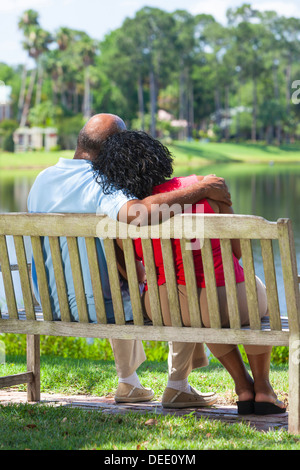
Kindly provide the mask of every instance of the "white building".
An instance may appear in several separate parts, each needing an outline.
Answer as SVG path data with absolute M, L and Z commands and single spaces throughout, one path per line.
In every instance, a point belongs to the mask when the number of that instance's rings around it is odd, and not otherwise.
M 39 150 L 43 148 L 45 151 L 49 151 L 52 148 L 57 146 L 57 128 L 45 128 L 35 127 L 31 128 L 27 127 L 20 127 L 14 132 L 13 136 L 15 147 L 15 153 L 24 152 L 31 150 Z

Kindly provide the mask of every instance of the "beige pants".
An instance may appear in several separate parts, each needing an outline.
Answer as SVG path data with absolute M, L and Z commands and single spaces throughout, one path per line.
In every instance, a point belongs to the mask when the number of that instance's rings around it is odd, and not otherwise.
M 188 377 L 191 371 L 197 368 L 208 365 L 208 361 L 205 353 L 204 347 L 202 343 L 193 343 L 173 342 L 169 344 L 168 368 L 170 380 L 182 380 Z M 114 353 L 116 368 L 118 376 L 122 378 L 127 377 L 133 373 L 147 359 L 143 348 L 142 341 L 134 340 L 117 340 L 115 339 L 110 341 Z M 245 284 L 240 282 L 237 286 L 237 291 L 242 325 L 249 325 L 249 317 L 246 299 Z M 188 310 L 188 305 L 186 291 L 186 287 L 182 285 L 178 285 L 178 291 L 183 323 L 186 326 L 190 326 L 190 320 Z M 229 318 L 227 304 L 225 287 L 218 287 L 218 293 L 222 326 L 224 327 L 229 326 Z M 165 325 L 171 325 L 171 320 L 166 285 L 159 286 L 159 289 L 162 312 Z M 264 285 L 258 277 L 256 280 L 260 316 L 263 317 L 267 312 L 267 305 L 266 290 Z M 202 320 L 204 327 L 210 327 L 209 321 L 206 292 L 205 288 L 198 290 Z M 219 358 L 233 350 L 236 345 L 211 344 L 207 344 L 212 353 Z M 245 345 L 244 347 L 247 354 L 261 354 L 269 350 L 269 346 Z M 149 297 L 147 291 L 143 294 L 143 305 L 147 314 L 151 319 L 151 310 L 149 302 Z
M 169 342 L 168 367 L 168 376 L 170 380 L 182 380 L 188 377 L 191 371 L 194 369 L 208 365 L 208 360 L 202 343 L 195 343 Z M 118 377 L 123 378 L 127 377 L 137 370 L 137 369 L 146 359 L 142 341 L 136 340 L 122 340 L 112 339 L 110 342 L 114 355 L 116 369 Z

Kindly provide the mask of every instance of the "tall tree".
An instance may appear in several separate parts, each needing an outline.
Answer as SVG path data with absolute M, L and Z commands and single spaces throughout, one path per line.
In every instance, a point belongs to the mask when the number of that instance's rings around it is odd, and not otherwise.
M 22 16 L 18 24 L 20 30 L 22 30 L 24 35 L 23 47 L 28 53 L 30 58 L 34 59 L 36 66 L 37 67 L 32 69 L 30 81 L 28 90 L 21 118 L 20 126 L 24 126 L 26 123 L 29 110 L 36 77 L 38 74 L 38 81 L 36 99 L 36 106 L 40 103 L 41 98 L 42 76 L 43 72 L 40 59 L 42 54 L 48 50 L 48 47 L 52 40 L 51 34 L 40 27 L 38 19 L 39 17 L 38 13 L 33 10 L 26 10 Z

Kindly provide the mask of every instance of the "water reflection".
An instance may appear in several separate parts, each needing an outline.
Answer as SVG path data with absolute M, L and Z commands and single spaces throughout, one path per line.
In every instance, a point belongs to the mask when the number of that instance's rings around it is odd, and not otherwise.
M 180 174 L 208 174 L 213 173 L 225 178 L 231 193 L 235 213 L 258 215 L 268 220 L 275 221 L 279 218 L 292 218 L 298 262 L 300 268 L 300 212 L 299 208 L 300 194 L 300 166 L 292 165 L 285 166 L 281 165 L 268 166 L 239 164 L 225 164 L 221 165 L 195 169 L 195 168 L 188 169 Z M 0 212 L 23 212 L 27 211 L 26 201 L 35 176 L 28 176 L 24 175 L 7 178 L 0 178 Z M 280 296 L 280 310 L 285 313 L 285 300 L 283 294 L 283 285 L 278 247 L 275 242 L 274 246 L 275 254 L 275 262 L 277 270 L 277 279 Z M 263 267 L 259 259 L 260 247 L 254 242 L 253 247 L 255 258 L 256 274 L 264 280 Z

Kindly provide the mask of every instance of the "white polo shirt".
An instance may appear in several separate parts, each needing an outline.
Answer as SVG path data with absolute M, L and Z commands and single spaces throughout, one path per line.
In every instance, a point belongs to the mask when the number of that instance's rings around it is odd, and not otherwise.
M 103 213 L 116 220 L 118 213 L 122 206 L 131 199 L 118 190 L 108 196 L 104 194 L 100 185 L 95 181 L 91 163 L 87 160 L 81 160 L 60 158 L 57 164 L 41 172 L 35 180 L 28 197 L 28 212 L 53 213 Z M 83 238 L 78 238 L 78 243 L 90 322 L 96 322 L 96 313 L 85 242 Z M 105 256 L 102 240 L 96 239 L 97 250 L 107 317 L 109 323 L 114 323 L 114 315 Z M 60 243 L 68 296 L 72 319 L 78 322 L 78 313 L 66 238 L 61 236 Z M 46 270 L 49 283 L 49 291 L 54 319 L 59 320 L 60 316 L 59 305 L 48 237 L 44 237 L 43 247 Z M 132 310 L 127 282 L 121 282 L 125 317 L 127 321 L 132 320 Z M 34 260 L 32 270 L 34 292 L 39 302 L 39 295 Z

